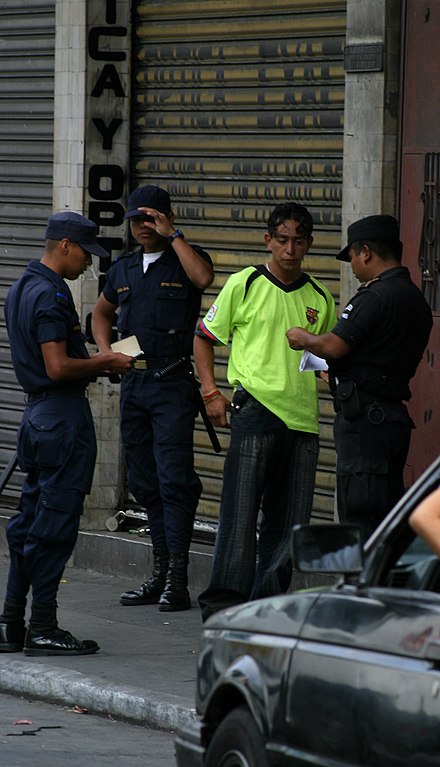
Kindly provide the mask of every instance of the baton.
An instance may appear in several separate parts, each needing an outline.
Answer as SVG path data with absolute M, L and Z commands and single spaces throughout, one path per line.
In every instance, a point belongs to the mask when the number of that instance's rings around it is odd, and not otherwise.
M 200 391 L 200 386 L 195 378 L 193 369 L 189 362 L 188 358 L 180 355 L 179 359 L 170 364 L 164 368 L 154 373 L 154 380 L 160 380 L 183 368 L 189 376 L 195 396 L 198 409 L 211 442 L 213 448 L 216 453 L 221 452 L 221 446 L 212 423 L 207 414 L 204 401 Z M 174 331 L 169 331 L 174 335 L 176 346 L 180 347 L 179 343 Z
M 0 478 L 0 494 L 2 493 L 18 464 L 18 458 L 16 450 L 5 468 Z

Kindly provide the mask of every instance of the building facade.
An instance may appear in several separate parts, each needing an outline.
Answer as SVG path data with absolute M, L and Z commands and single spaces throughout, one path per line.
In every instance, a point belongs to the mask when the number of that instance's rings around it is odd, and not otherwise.
M 356 288 L 350 269 L 335 260 L 348 223 L 362 216 L 382 212 L 401 216 L 406 262 L 438 313 L 438 221 L 434 200 L 440 182 L 438 172 L 439 143 L 432 97 L 440 65 L 438 52 L 439 10 L 417 0 L 276 0 L 269 6 L 262 0 L 207 0 L 203 3 L 181 0 L 74 0 L 4 0 L 0 9 L 0 126 L 0 301 L 30 258 L 40 258 L 45 221 L 53 210 L 73 209 L 83 213 L 98 223 L 102 244 L 112 253 L 72 286 L 83 324 L 90 328 L 90 313 L 112 258 L 127 249 L 129 232 L 123 219 L 126 196 L 132 187 L 155 182 L 171 192 L 177 221 L 189 239 L 205 247 L 213 258 L 217 278 L 202 300 L 205 311 L 231 272 L 266 259 L 263 237 L 268 212 L 279 202 L 294 199 L 308 206 L 315 220 L 315 241 L 304 267 L 326 284 L 342 304 Z M 118 386 L 102 378 L 89 387 L 99 443 L 98 462 L 84 520 L 85 527 L 101 527 L 108 516 L 131 501 L 127 494 L 118 425 Z M 415 385 L 412 409 L 417 425 L 408 467 L 408 485 L 436 454 L 433 437 L 438 426 L 437 394 L 434 383 L 438 353 L 438 324 Z M 24 400 L 11 368 L 3 315 L 0 319 L 0 470 L 11 457 Z M 333 408 L 326 386 L 320 389 L 320 452 L 314 507 L 315 519 L 334 519 L 335 454 L 332 435 Z M 195 435 L 196 465 L 204 487 L 199 509 L 200 518 L 216 520 L 225 454 L 214 454 L 200 420 Z M 16 471 L 3 494 L 3 504 L 15 504 L 21 477 Z M 218 358 L 216 375 L 226 391 L 227 349 Z M 416 55 L 420 45 L 433 46 L 429 66 Z M 227 449 L 228 432 L 219 430 L 221 445 Z

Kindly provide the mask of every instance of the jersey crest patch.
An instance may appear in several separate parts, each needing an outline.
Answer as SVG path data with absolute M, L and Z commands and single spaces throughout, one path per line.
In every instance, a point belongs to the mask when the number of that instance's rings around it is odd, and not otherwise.
M 319 310 L 308 306 L 306 308 L 306 318 L 308 322 L 309 323 L 313 325 L 317 323 L 318 320 Z
M 211 322 L 214 318 L 218 310 L 218 306 L 216 304 L 212 304 L 212 305 L 206 315 L 205 320 Z

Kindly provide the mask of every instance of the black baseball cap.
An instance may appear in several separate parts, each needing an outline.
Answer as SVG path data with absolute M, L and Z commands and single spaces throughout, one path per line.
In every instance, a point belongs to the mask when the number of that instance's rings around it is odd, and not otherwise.
M 152 208 L 166 214 L 171 213 L 171 202 L 169 193 L 165 190 L 157 186 L 151 185 L 136 188 L 129 196 L 128 199 L 127 211 L 124 218 L 138 217 L 142 215 L 138 208 L 143 207 Z
M 373 215 L 364 218 L 351 224 L 347 230 L 347 246 L 338 254 L 337 259 L 343 261 L 349 262 L 348 252 L 352 243 L 359 241 L 387 241 L 401 244 L 399 234 L 399 223 L 395 217 L 388 215 Z
M 67 238 L 72 242 L 80 245 L 83 249 L 92 254 L 101 257 L 108 258 L 109 254 L 97 241 L 98 227 L 94 222 L 83 216 L 73 211 L 66 211 L 54 214 L 49 218 L 45 232 L 45 238 L 58 241 Z

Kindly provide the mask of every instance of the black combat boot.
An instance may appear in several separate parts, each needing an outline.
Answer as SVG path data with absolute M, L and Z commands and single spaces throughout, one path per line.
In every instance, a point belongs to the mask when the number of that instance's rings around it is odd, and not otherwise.
M 120 603 L 123 605 L 138 605 L 157 604 L 165 587 L 166 579 L 169 563 L 169 554 L 167 550 L 157 550 L 153 549 L 153 556 L 154 562 L 152 575 L 137 589 L 125 592 L 120 596 Z
M 26 656 L 53 655 L 60 655 L 64 656 L 75 655 L 87 655 L 97 652 L 100 648 L 94 640 L 78 640 L 69 632 L 58 627 L 57 618 L 57 603 L 40 604 L 33 602 L 29 627 L 26 633 L 23 652 Z
M 159 611 L 181 611 L 190 609 L 191 605 L 190 598 L 187 586 L 188 582 L 187 567 L 188 569 L 188 555 L 186 554 L 170 554 L 169 561 L 169 566 L 166 578 L 165 588 L 159 600 Z
M 0 653 L 22 652 L 26 630 L 24 618 L 26 605 L 26 599 L 23 603 L 12 599 L 5 599 L 4 608 L 0 618 Z

